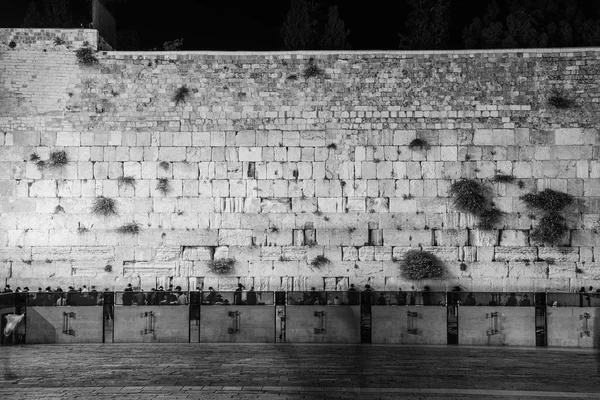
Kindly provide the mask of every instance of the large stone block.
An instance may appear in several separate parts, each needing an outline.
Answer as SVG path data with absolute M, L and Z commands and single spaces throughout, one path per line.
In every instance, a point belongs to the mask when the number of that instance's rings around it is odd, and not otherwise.
M 291 211 L 291 202 L 289 198 L 261 198 L 261 212 L 266 213 L 287 213 Z
M 494 247 L 494 255 L 495 261 L 533 261 L 537 259 L 538 255 L 537 248 L 535 247 Z
M 520 230 L 508 230 L 506 229 L 501 231 L 500 238 L 500 246 L 509 247 L 522 247 L 529 246 L 529 238 L 528 231 Z
M 435 242 L 437 246 L 463 246 L 467 245 L 468 241 L 468 237 L 469 231 L 465 229 L 440 229 L 434 231 Z

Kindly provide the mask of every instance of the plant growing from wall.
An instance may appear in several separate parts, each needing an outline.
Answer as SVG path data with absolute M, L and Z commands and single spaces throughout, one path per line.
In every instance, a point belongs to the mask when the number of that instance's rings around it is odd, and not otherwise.
M 82 47 L 76 51 L 76 56 L 79 64 L 87 66 L 92 66 L 90 65 L 98 64 L 99 61 L 95 55 L 94 51 L 86 40 L 83 47 Z
M 411 250 L 404 255 L 404 259 L 400 263 L 401 274 L 408 279 L 415 280 L 435 278 L 443 275 L 443 265 L 437 257 L 431 253 L 425 251 Z
M 462 179 L 453 183 L 448 191 L 453 200 L 453 204 L 459 211 L 471 214 L 478 217 L 478 221 L 477 228 L 485 230 L 490 230 L 494 228 L 496 224 L 500 221 L 503 215 L 501 211 L 488 201 L 484 194 L 486 189 L 477 181 L 472 179 Z
M 172 191 L 169 181 L 167 178 L 160 178 L 157 183 L 156 190 L 157 190 L 165 196 Z
M 168 171 L 170 167 L 170 165 L 169 163 L 165 161 L 161 161 L 159 164 L 159 167 L 165 171 Z
M 310 265 L 311 267 L 316 269 L 320 269 L 325 266 L 325 265 L 330 263 L 329 259 L 323 255 L 317 255 L 316 257 L 311 260 Z
M 16 42 L 14 41 L 10 41 L 9 44 L 9 48 L 14 49 L 16 46 Z
M 211 272 L 221 275 L 230 273 L 232 271 L 236 261 L 234 258 L 223 258 L 219 259 L 215 259 L 208 261 L 208 267 Z
M 563 92 L 555 88 L 550 91 L 548 99 L 548 104 L 556 108 L 561 109 L 566 109 L 570 108 L 574 103 L 564 95 Z
M 104 196 L 98 196 L 94 201 L 92 208 L 92 213 L 96 215 L 103 216 L 109 216 L 117 214 L 116 208 L 116 204 L 115 200 Z
M 510 183 L 514 181 L 515 179 L 516 178 L 512 175 L 502 174 L 497 174 L 491 179 L 493 182 L 502 183 Z
M 65 40 L 58 36 L 54 38 L 54 46 L 64 45 L 65 44 Z
M 546 189 L 538 193 L 529 193 L 519 197 L 529 208 L 542 214 L 538 221 L 537 226 L 532 230 L 531 235 L 532 239 L 548 245 L 556 245 L 567 230 L 566 222 L 564 217 L 560 213 L 564 208 L 572 204 L 575 199 L 571 195 L 550 189 Z
M 35 153 L 30 154 L 29 159 L 29 161 L 36 163 L 41 160 L 38 154 L 34 152 Z
M 108 264 L 104 267 L 105 272 L 112 272 L 112 265 Z
M 185 103 L 187 100 L 190 94 L 190 90 L 184 85 L 177 89 L 173 97 L 173 101 L 174 101 L 177 106 L 181 103 Z
M 140 226 L 137 222 L 133 221 L 125 224 L 117 228 L 117 232 L 123 234 L 137 235 L 140 231 Z
M 63 150 L 59 151 L 54 151 L 50 153 L 49 160 L 49 165 L 52 167 L 61 167 L 67 164 L 68 162 L 68 158 L 67 153 Z
M 122 176 L 118 178 L 118 185 L 121 186 L 129 186 L 133 188 L 135 187 L 136 181 L 134 177 L 130 176 Z
M 468 179 L 462 179 L 453 183 L 449 189 L 449 193 L 453 199 L 453 204 L 459 211 L 476 215 L 480 215 L 485 210 L 486 204 L 486 200 L 483 194 L 483 187 L 476 180 Z
M 306 80 L 307 79 L 318 77 L 322 77 L 324 74 L 323 70 L 316 65 L 315 62 L 314 58 L 311 57 L 309 60 L 307 65 L 303 71 L 303 76 Z
M 429 150 L 430 146 L 428 142 L 424 139 L 416 138 L 411 141 L 408 146 L 410 150 Z
M 77 229 L 77 233 L 80 235 L 81 235 L 88 232 L 89 230 L 88 228 L 80 223 L 78 223 L 79 225 Z

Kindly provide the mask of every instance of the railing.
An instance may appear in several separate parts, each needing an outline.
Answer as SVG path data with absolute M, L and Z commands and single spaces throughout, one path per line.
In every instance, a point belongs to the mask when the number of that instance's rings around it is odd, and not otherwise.
M 0 294 L 0 308 L 31 306 L 95 306 L 112 305 L 123 306 L 146 305 L 262 305 L 273 306 L 277 296 L 277 304 L 342 306 L 366 304 L 376 306 L 500 306 L 528 307 L 537 306 L 560 307 L 600 307 L 600 292 L 576 293 L 554 292 L 449 292 L 409 291 L 304 291 L 283 292 L 263 291 L 222 292 L 214 291 L 170 291 L 154 290 L 145 292 L 133 291 L 101 292 L 90 291 L 7 293 Z

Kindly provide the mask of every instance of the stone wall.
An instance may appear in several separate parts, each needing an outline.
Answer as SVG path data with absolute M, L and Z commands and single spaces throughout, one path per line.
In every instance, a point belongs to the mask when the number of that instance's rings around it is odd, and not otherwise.
M 120 289 L 128 282 L 147 288 L 159 284 L 216 286 L 225 291 L 239 282 L 263 290 L 342 289 L 350 283 L 391 290 L 430 287 L 443 290 L 458 284 L 466 290 L 572 290 L 583 285 L 599 286 L 600 173 L 598 127 L 600 49 L 569 49 L 427 52 L 364 51 L 358 52 L 99 52 L 97 66 L 79 66 L 74 51 L 86 42 L 97 43 L 96 31 L 2 29 L 0 37 L 0 277 L 14 286 L 74 285 L 93 284 Z M 536 221 L 518 196 L 547 187 L 569 193 L 578 201 L 565 212 L 570 232 L 558 247 L 541 246 L 529 237 Z M 477 230 L 475 217 L 456 211 L 448 194 L 449 185 L 461 178 L 476 178 L 486 185 L 505 217 L 494 231 Z M 445 278 L 417 283 L 402 279 L 397 262 L 408 249 L 429 250 L 445 261 Z M 67 151 L 69 162 L 62 167 L 38 169 L 29 159 L 34 152 L 44 161 L 56 150 Z M 115 199 L 119 215 L 100 218 L 90 212 L 97 195 Z M 237 262 L 231 275 L 218 276 L 208 271 L 208 260 L 233 256 Z M 552 89 L 560 89 L 575 105 L 562 110 L 547 104 Z M 142 226 L 139 235 L 120 234 L 117 228 L 133 220 Z M 432 145 L 429 150 L 410 150 L 408 144 L 417 137 Z M 497 173 L 514 175 L 514 183 L 495 183 L 490 179 Z M 322 254 L 331 261 L 322 268 L 311 268 L 310 261 Z M 320 77 L 303 76 L 311 62 L 324 72 Z M 171 191 L 164 195 L 156 188 L 160 178 L 167 178 Z M 190 95 L 178 104 L 173 97 L 185 85 Z M 54 45 L 54 35 L 66 39 L 66 44 Z M 134 186 L 118 180 L 134 176 Z

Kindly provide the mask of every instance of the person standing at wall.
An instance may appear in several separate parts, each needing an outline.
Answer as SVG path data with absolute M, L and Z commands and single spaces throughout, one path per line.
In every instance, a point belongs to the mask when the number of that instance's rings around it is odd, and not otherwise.
M 247 297 L 246 304 L 249 305 L 256 305 L 257 303 L 257 295 L 255 291 L 254 292 L 254 287 L 250 287 L 252 288 L 247 292 Z
M 241 283 L 238 283 L 238 286 L 234 294 L 234 305 L 241 305 L 243 304 L 242 297 L 242 293 L 245 288 Z
M 350 286 L 347 291 L 347 294 L 349 305 L 359 305 L 359 293 L 355 287 L 354 284 L 350 284 Z

